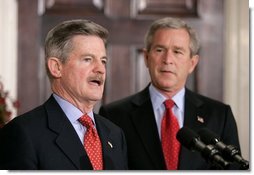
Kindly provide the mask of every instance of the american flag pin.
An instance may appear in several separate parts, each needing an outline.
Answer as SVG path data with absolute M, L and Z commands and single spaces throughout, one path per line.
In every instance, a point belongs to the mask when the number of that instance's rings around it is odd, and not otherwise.
M 199 116 L 197 116 L 197 121 L 201 123 L 204 123 L 204 118 Z
M 110 148 L 114 148 L 113 147 L 112 143 L 108 141 L 109 142 L 107 142 L 110 147 Z

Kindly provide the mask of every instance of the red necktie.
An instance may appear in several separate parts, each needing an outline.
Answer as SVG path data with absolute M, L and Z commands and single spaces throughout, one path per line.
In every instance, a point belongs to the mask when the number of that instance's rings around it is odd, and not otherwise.
M 161 139 L 163 152 L 166 164 L 168 170 L 177 170 L 178 166 L 178 159 L 180 147 L 180 144 L 176 138 L 176 135 L 179 129 L 179 125 L 177 119 L 174 114 L 173 115 L 172 109 L 174 105 L 174 101 L 170 100 L 166 100 L 164 103 L 166 109 L 165 114 L 163 117 L 161 125 Z
M 94 170 L 102 170 L 103 168 L 102 152 L 102 148 L 101 144 L 100 139 L 91 119 L 88 115 L 87 116 L 86 114 L 79 118 L 79 122 L 84 126 L 87 128 L 84 138 L 84 147 L 87 153 Z

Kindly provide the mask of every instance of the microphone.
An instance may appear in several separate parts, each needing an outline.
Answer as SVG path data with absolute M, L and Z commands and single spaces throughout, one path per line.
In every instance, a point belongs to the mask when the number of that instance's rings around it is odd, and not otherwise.
M 212 145 L 207 145 L 202 142 L 197 134 L 192 130 L 186 127 L 182 127 L 178 132 L 176 137 L 179 142 L 188 149 L 192 151 L 196 151 L 200 152 L 202 156 L 207 162 L 211 163 L 217 167 L 224 169 L 225 169 L 229 166 L 229 162 L 228 162 L 222 158 L 218 150 Z
M 224 158 L 232 162 L 236 162 L 236 163 L 240 164 L 242 170 L 246 170 L 249 169 L 249 162 L 241 157 L 239 149 L 236 147 L 232 145 L 227 145 L 222 142 L 217 135 L 208 129 L 206 128 L 204 128 L 198 131 L 199 134 L 201 139 L 202 140 L 207 144 L 213 144 L 222 154 Z

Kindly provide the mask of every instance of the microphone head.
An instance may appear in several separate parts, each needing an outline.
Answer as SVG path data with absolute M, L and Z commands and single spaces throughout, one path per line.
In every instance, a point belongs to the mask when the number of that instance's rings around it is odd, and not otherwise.
M 220 140 L 218 136 L 213 132 L 206 128 L 203 128 L 199 130 L 198 133 L 200 137 L 201 140 L 206 144 L 215 144 Z
M 193 149 L 193 147 L 195 140 L 197 140 L 199 137 L 194 131 L 186 127 L 182 127 L 178 132 L 176 136 L 177 140 L 183 145 L 187 148 L 191 150 Z

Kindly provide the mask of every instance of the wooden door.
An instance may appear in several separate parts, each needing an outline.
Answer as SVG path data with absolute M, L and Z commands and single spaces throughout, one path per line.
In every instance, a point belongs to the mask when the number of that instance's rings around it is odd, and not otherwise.
M 18 49 L 19 53 L 18 98 L 21 102 L 21 107 L 18 113 L 22 113 L 29 110 L 45 101 L 51 93 L 49 85 L 44 68 L 43 44 L 46 33 L 54 26 L 64 20 L 81 18 L 88 19 L 100 24 L 105 27 L 110 31 L 109 42 L 107 49 L 109 59 L 107 67 L 107 78 L 104 95 L 102 103 L 108 103 L 130 95 L 144 88 L 148 84 L 149 80 L 148 73 L 143 61 L 143 57 L 141 50 L 144 46 L 144 36 L 149 26 L 153 20 L 166 16 L 179 17 L 183 19 L 196 29 L 201 41 L 200 62 L 196 70 L 190 77 L 187 84 L 189 88 L 195 91 L 218 100 L 222 100 L 223 94 L 223 37 L 223 0 L 127 0 L 57 0 L 53 1 L 49 0 L 39 1 L 19 0 L 19 42 Z M 97 110 L 101 104 L 97 104 L 96 109 Z

